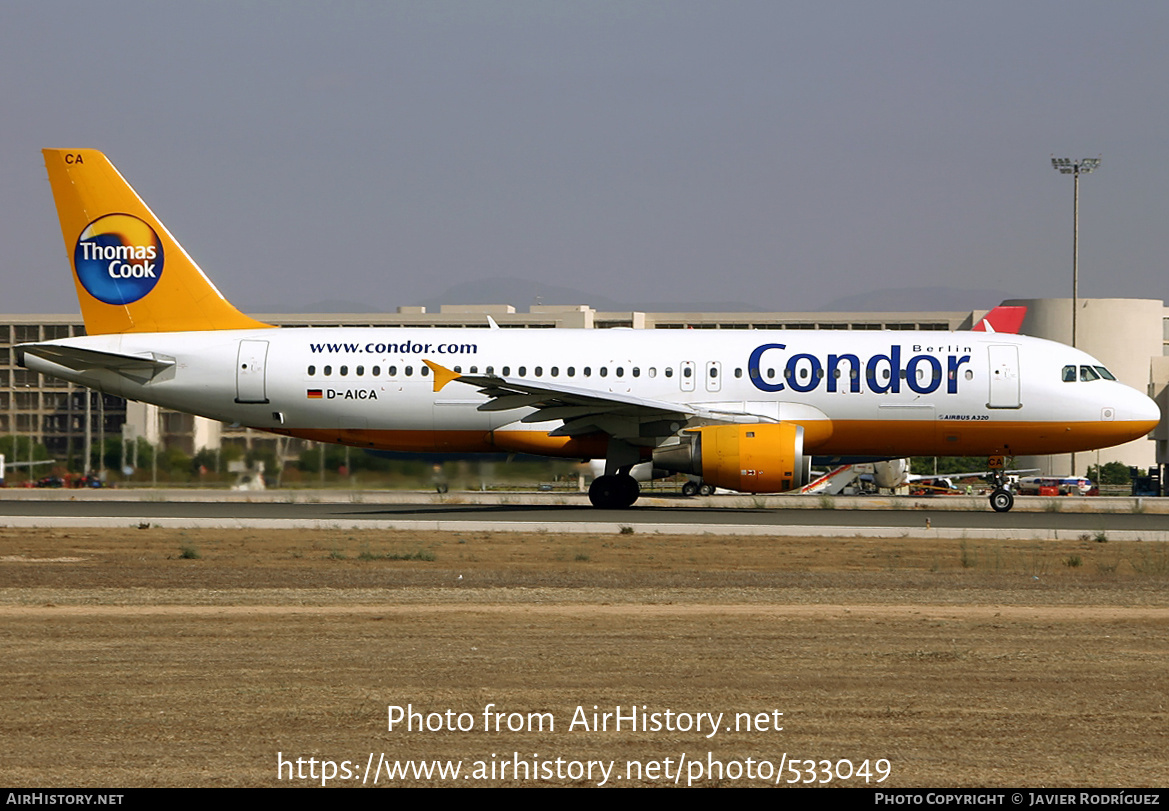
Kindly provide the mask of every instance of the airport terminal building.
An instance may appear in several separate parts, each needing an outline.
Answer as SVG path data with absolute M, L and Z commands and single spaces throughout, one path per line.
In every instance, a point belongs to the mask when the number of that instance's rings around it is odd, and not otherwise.
M 86 448 L 112 436 L 180 449 L 188 455 L 229 442 L 270 448 L 283 458 L 296 458 L 304 443 L 94 392 L 17 366 L 14 345 L 85 334 L 80 315 L 0 315 L 0 435 L 22 435 L 46 446 L 53 458 L 73 460 L 71 467 L 81 473 Z M 524 313 L 509 305 L 447 305 L 432 313 L 421 307 L 400 307 L 397 313 L 257 315 L 260 320 L 284 327 L 488 328 L 488 315 L 503 329 L 579 328 L 594 329 L 877 330 L 924 331 L 970 330 L 987 312 L 807 313 L 704 313 L 600 312 L 586 305 L 535 305 Z M 1076 345 L 1104 363 L 1122 382 L 1150 394 L 1162 409 L 1162 421 L 1150 437 L 1096 452 L 1075 454 L 1075 471 L 1068 455 L 1016 459 L 1017 466 L 1038 468 L 1048 475 L 1084 474 L 1088 466 L 1116 461 L 1143 468 L 1169 462 L 1169 319 L 1169 310 L 1162 301 L 1146 299 L 1079 299 Z M 1071 299 L 1024 299 L 1003 304 L 1026 307 L 1021 333 L 1071 344 Z

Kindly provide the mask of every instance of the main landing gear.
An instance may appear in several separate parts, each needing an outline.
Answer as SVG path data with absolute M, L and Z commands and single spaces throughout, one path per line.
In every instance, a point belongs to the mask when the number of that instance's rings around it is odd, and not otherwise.
M 696 495 L 707 496 L 713 495 L 715 491 L 715 486 L 690 480 L 683 484 L 681 491 L 683 496 L 692 497 Z
M 592 504 L 596 507 L 610 509 L 625 509 L 631 507 L 636 501 L 640 494 L 640 489 L 636 480 L 627 474 L 617 473 L 618 474 L 603 475 L 594 479 L 589 490 L 589 497 Z

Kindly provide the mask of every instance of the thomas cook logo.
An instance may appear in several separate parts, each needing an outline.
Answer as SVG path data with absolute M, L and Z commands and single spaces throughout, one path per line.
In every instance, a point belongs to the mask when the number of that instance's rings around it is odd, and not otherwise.
M 74 255 L 74 265 L 79 281 L 93 297 L 108 304 L 121 305 L 135 302 L 143 298 L 154 288 L 162 274 L 164 263 L 163 249 L 159 237 L 150 225 L 138 218 L 127 214 L 112 214 L 101 217 L 89 224 L 79 236 Z

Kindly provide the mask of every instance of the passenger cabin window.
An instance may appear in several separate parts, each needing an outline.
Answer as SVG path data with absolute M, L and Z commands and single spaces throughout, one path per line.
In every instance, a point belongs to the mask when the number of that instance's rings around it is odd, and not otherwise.
M 307 375 L 311 376 L 315 375 L 316 371 L 316 367 L 313 365 L 309 365 L 307 371 Z

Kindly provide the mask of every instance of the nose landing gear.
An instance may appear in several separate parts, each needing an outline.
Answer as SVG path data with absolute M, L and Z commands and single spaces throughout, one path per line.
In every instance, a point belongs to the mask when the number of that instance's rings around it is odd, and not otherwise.
M 990 456 L 988 460 L 988 468 L 991 472 L 991 477 L 994 488 L 989 498 L 990 504 L 993 510 L 1001 513 L 1010 511 L 1014 505 L 1014 496 L 1010 489 L 1010 481 L 1005 471 L 1006 465 L 1006 459 L 1002 456 Z
M 1014 497 L 1010 490 L 1003 487 L 999 487 L 994 490 L 989 498 L 992 509 L 997 512 L 1007 512 L 1011 510 L 1014 504 Z

